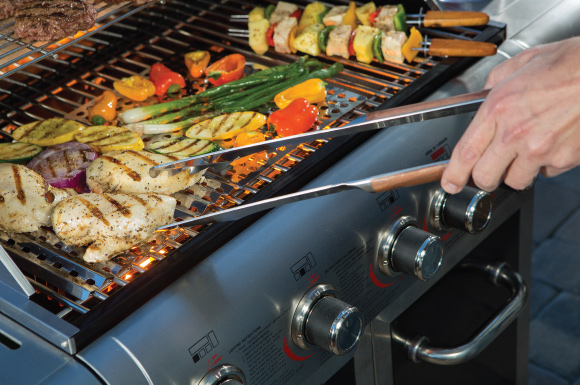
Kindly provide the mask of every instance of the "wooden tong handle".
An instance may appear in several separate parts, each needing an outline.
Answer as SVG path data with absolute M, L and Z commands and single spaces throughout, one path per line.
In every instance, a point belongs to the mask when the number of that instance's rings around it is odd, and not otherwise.
M 454 39 L 449 39 L 433 38 L 429 47 L 429 54 L 433 56 L 446 57 L 444 56 L 463 57 L 482 57 L 495 55 L 497 51 L 497 47 L 494 43 Z
M 374 192 L 384 192 L 403 187 L 408 187 L 440 180 L 443 172 L 449 163 L 439 163 L 439 164 L 416 169 L 414 170 L 378 177 L 371 178 L 369 182 Z
M 451 11 L 427 11 L 422 24 L 426 27 L 445 27 L 468 26 L 477 26 L 486 25 L 489 21 L 489 14 L 481 12 Z

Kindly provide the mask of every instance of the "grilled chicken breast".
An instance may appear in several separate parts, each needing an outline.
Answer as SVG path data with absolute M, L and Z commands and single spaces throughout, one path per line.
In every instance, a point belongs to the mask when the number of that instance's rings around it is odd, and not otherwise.
M 384 33 L 382 37 L 381 48 L 385 60 L 386 60 L 398 63 L 404 63 L 404 57 L 402 53 L 402 48 L 407 40 L 407 36 L 404 32 L 394 31 L 390 31 Z
M 277 23 L 278 23 L 291 14 L 298 10 L 298 6 L 292 3 L 281 1 L 279 1 L 276 6 L 276 7 L 270 16 L 269 21 L 271 25 Z
M 75 196 L 64 200 L 56 205 L 52 218 L 52 225 L 55 232 L 67 245 L 82 246 L 88 246 L 82 259 L 88 262 L 95 262 L 104 261 L 134 246 L 147 241 L 152 237 L 156 227 L 172 222 L 176 202 L 175 198 L 168 196 L 151 193 L 147 194 L 102 194 L 90 193 Z
M 287 17 L 278 22 L 274 28 L 274 32 L 273 36 L 274 46 L 276 52 L 283 53 L 291 53 L 292 51 L 290 35 L 293 31 L 294 28 L 297 28 L 298 23 L 296 18 L 292 17 Z
M 50 226 L 52 213 L 57 203 L 70 196 L 76 194 L 73 189 L 61 189 L 52 187 L 38 174 L 25 166 L 7 163 L 0 163 L 0 230 L 11 232 L 35 232 L 42 226 Z
M 187 169 L 173 176 L 165 172 L 154 178 L 149 175 L 149 168 L 160 164 L 178 160 L 178 157 L 153 153 L 146 151 L 122 150 L 115 150 L 102 155 L 91 163 L 86 171 L 87 183 L 91 192 L 102 193 L 148 193 L 171 194 L 194 184 L 200 179 L 203 172 L 191 174 Z
M 327 56 L 339 56 L 348 59 L 350 55 L 348 45 L 352 30 L 352 26 L 345 24 L 344 25 L 340 25 L 329 33 L 328 41 L 326 51 Z
M 385 5 L 380 8 L 379 14 L 375 17 L 374 27 L 375 27 L 383 31 L 391 31 L 395 30 L 394 18 L 399 8 L 395 5 Z

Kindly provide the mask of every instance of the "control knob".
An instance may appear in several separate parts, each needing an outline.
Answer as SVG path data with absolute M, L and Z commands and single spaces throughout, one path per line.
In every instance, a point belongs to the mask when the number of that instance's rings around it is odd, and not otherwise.
M 396 276 L 402 273 L 417 277 L 421 280 L 426 281 L 434 277 L 442 263 L 443 255 L 443 243 L 439 237 L 424 231 L 418 228 L 416 220 L 412 217 L 408 216 L 404 216 L 394 222 L 382 238 L 379 248 L 379 270 L 390 276 Z
M 337 298 L 337 293 L 331 285 L 323 284 L 311 288 L 302 298 L 295 311 L 292 322 L 292 338 L 296 345 L 304 349 L 322 348 L 340 356 L 346 354 L 351 351 L 358 345 L 364 329 L 364 319 L 362 313 L 355 307 L 349 305 Z
M 489 193 L 472 187 L 465 187 L 462 191 L 456 194 L 447 194 L 441 189 L 433 201 L 431 208 L 432 212 L 431 216 L 431 221 L 434 228 L 440 231 L 447 231 L 451 228 L 455 228 L 467 231 L 472 234 L 476 234 L 483 230 L 487 225 L 491 217 L 492 209 L 492 200 Z
M 240 369 L 233 365 L 225 364 L 217 367 L 208 372 L 203 378 L 198 385 L 245 385 L 245 377 Z

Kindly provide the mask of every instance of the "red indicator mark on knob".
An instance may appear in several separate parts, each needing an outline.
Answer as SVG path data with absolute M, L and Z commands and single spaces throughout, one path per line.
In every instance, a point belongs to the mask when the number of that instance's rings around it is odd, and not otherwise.
M 292 352 L 289 346 L 288 346 L 286 338 L 284 336 L 283 345 L 283 349 L 286 355 L 291 359 L 295 361 L 303 361 L 309 358 L 315 354 L 313 353 L 304 357 L 296 355 L 296 354 Z
M 374 272 L 372 264 L 371 263 L 369 271 L 369 275 L 372 281 L 377 287 L 382 288 L 386 288 L 391 286 L 400 280 L 401 278 L 389 283 L 382 283 L 377 277 Z

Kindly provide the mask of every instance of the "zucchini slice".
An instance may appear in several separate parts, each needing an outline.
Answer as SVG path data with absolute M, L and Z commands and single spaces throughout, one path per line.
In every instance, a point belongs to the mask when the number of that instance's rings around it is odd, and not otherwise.
M 183 138 L 179 139 L 169 139 L 156 141 L 150 144 L 149 147 L 152 151 L 162 154 L 178 156 L 190 157 L 207 153 L 217 150 L 218 148 L 216 144 L 207 140 L 203 140 L 187 138 Z
M 242 132 L 255 130 L 264 125 L 267 119 L 265 115 L 252 111 L 245 111 L 228 114 L 224 114 L 211 119 L 205 120 L 192 126 L 186 131 L 185 136 L 189 138 L 199 139 L 214 140 L 226 139 L 234 137 Z
M 45 120 L 29 123 L 17 128 L 12 134 L 13 138 L 18 141 L 35 144 L 41 146 L 46 147 L 71 141 L 73 140 L 76 133 L 85 128 L 85 126 L 75 121 L 61 118 L 53 118 Z
M 77 133 L 74 138 L 79 142 L 87 144 L 93 147 L 98 152 L 103 153 L 115 150 L 126 149 L 134 150 L 138 151 L 144 149 L 144 144 L 139 135 L 134 132 L 122 127 L 112 126 L 90 126 Z
M 0 163 L 13 163 L 24 164 L 40 153 L 43 150 L 41 146 L 29 143 L 19 142 L 13 143 L 0 143 Z

